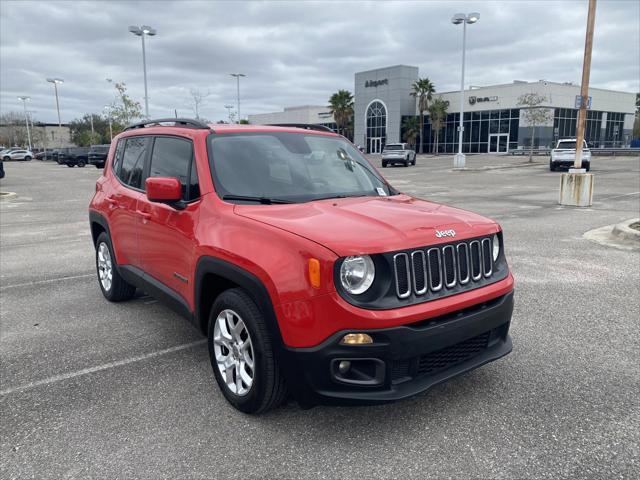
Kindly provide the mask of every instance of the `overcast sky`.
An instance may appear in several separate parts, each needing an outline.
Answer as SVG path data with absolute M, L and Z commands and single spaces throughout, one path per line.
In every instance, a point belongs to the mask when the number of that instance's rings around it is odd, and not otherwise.
M 91 1 L 22 1 L 0 0 L 0 112 L 23 109 L 17 95 L 31 96 L 28 107 L 38 121 L 57 121 L 53 86 L 45 81 L 45 77 L 61 77 L 66 82 L 59 88 L 62 122 L 66 122 L 89 112 L 98 112 L 115 97 L 105 78 L 126 82 L 131 95 L 143 105 L 143 82 L 140 38 L 128 33 L 127 26 L 147 24 L 157 29 L 158 35 L 147 40 L 147 58 L 151 117 L 172 116 L 175 108 L 180 116 L 193 116 L 190 88 L 210 93 L 200 111 L 203 116 L 214 121 L 226 118 L 225 104 L 236 104 L 236 85 L 229 72 L 242 72 L 248 76 L 241 83 L 242 115 L 280 110 L 289 105 L 326 104 L 330 94 L 341 88 L 353 91 L 354 72 L 398 64 L 414 65 L 435 83 L 437 92 L 459 89 L 461 29 L 449 23 L 453 13 L 480 11 L 480 21 L 468 28 L 466 85 L 487 85 L 522 80 L 580 81 L 587 9 L 587 0 L 569 2 L 532 0 L 465 2 L 448 1 L 402 2 L 321 2 L 299 1 L 277 2 Z M 640 2 L 635 0 L 599 1 L 597 8 L 591 86 L 636 92 L 640 89 Z

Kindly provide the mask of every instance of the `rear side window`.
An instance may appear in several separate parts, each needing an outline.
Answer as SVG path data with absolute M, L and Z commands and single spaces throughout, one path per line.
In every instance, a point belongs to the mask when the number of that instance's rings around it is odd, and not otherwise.
M 126 141 L 125 139 L 121 139 L 117 143 L 113 161 L 113 171 L 117 174 L 118 174 L 123 155 L 125 143 Z
M 147 148 L 149 142 L 147 137 L 131 137 L 126 139 L 126 142 L 120 167 L 116 172 L 122 182 L 134 188 L 143 189 L 142 183 L 143 171 Z
M 192 141 L 173 137 L 156 137 L 154 143 L 149 172 L 149 177 L 173 177 L 179 179 L 182 187 L 182 196 L 184 200 L 191 200 L 199 197 L 198 180 L 195 168 Z

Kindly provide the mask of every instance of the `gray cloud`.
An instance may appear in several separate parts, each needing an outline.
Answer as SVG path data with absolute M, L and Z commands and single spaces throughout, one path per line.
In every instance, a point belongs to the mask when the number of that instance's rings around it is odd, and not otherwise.
M 152 116 L 170 116 L 176 108 L 181 116 L 193 116 L 189 88 L 210 92 L 200 113 L 213 121 L 226 118 L 225 103 L 235 103 L 235 84 L 228 72 L 241 71 L 249 76 L 242 80 L 242 112 L 246 114 L 278 110 L 289 105 L 322 104 L 339 88 L 353 89 L 353 74 L 357 71 L 402 63 L 419 66 L 421 75 L 430 77 L 439 92 L 459 89 L 461 31 L 449 22 L 453 12 L 481 11 L 481 20 L 468 28 L 467 84 L 483 85 L 525 80 L 580 81 L 587 5 L 585 1 L 399 2 L 252 2 L 94 1 L 1 1 L 0 8 L 0 111 L 21 110 L 18 95 L 31 95 L 29 107 L 39 121 L 56 121 L 53 87 L 44 80 L 50 75 L 64 78 L 60 98 L 63 122 L 90 112 L 100 112 L 114 97 L 106 78 L 127 82 L 131 94 L 142 103 L 143 95 L 140 40 L 127 32 L 128 24 L 150 24 L 159 31 L 147 44 L 150 108 Z M 591 81 L 592 86 L 632 91 L 640 90 L 640 6 L 636 0 L 602 1 L 598 3 Z

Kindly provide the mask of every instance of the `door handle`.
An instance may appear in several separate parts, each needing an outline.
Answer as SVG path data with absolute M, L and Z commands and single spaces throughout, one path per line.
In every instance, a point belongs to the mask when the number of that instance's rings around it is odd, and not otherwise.
M 138 210 L 135 212 L 143 218 L 143 220 L 147 220 L 151 219 L 151 216 L 153 216 L 149 213 Z
M 111 205 L 116 205 L 117 203 L 117 202 L 114 198 L 110 197 L 106 197 L 106 201 Z

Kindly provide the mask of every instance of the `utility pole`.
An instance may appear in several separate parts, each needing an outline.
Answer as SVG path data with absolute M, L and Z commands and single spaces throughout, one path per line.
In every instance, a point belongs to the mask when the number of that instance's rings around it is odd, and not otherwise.
M 230 125 L 232 122 L 232 117 L 231 110 L 233 107 L 233 105 L 229 105 L 227 104 L 223 106 L 228 110 L 228 118 Z
M 593 42 L 596 4 L 596 0 L 589 0 L 583 67 L 580 102 L 576 136 L 576 154 L 573 168 L 567 173 L 562 173 L 560 182 L 559 203 L 562 205 L 584 207 L 592 206 L 594 179 L 593 175 L 582 170 L 582 156 L 588 99 L 588 90 Z
M 246 75 L 241 73 L 232 73 L 229 75 L 236 78 L 237 82 L 237 115 L 238 115 L 237 119 L 237 123 L 240 123 L 241 118 L 240 107 L 240 77 L 246 77 Z
M 31 151 L 32 148 L 31 135 L 30 131 L 28 115 L 26 107 L 26 101 L 31 99 L 27 96 L 19 96 L 18 99 L 22 100 L 24 109 L 25 120 L 27 131 L 29 150 Z
M 595 18 L 596 0 L 589 0 L 588 14 L 582 75 L 580 108 L 578 114 L 578 118 L 576 140 L 576 155 L 574 163 L 574 168 L 579 170 L 582 166 L 582 152 L 584 140 L 588 101 L 588 94 L 593 41 Z

